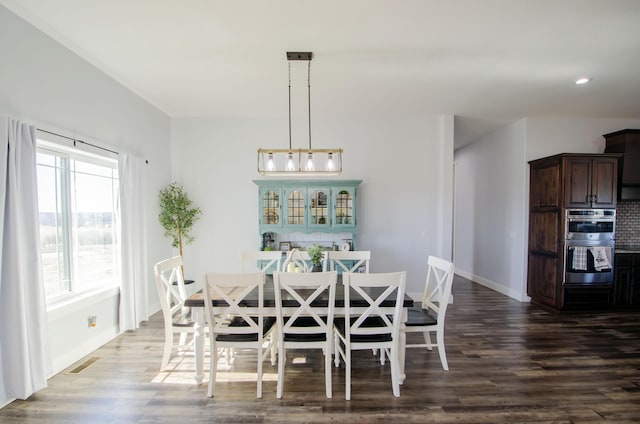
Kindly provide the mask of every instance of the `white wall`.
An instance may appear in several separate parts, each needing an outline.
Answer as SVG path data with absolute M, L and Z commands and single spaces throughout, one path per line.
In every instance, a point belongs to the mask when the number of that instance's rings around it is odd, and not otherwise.
M 527 118 L 526 148 L 526 162 L 559 153 L 603 153 L 605 148 L 605 140 L 602 135 L 628 128 L 640 128 L 640 119 L 597 119 L 575 118 Z
M 0 69 L 0 113 L 35 124 L 41 128 L 86 140 L 117 151 L 127 151 L 141 156 L 148 160 L 146 188 L 148 194 L 146 199 L 149 245 L 148 250 L 150 267 L 156 259 L 168 256 L 171 252 L 170 245 L 163 236 L 157 222 L 158 207 L 157 194 L 161 186 L 170 181 L 170 123 L 168 117 L 123 87 L 4 8 L 0 5 L 0 54 L 2 58 Z M 101 297 L 92 297 L 68 308 L 52 311 L 49 315 L 52 353 L 55 371 L 59 371 L 106 342 L 118 333 L 117 309 L 119 293 L 112 291 Z M 152 273 L 149 267 L 149 302 L 157 309 L 158 302 Z M 87 320 L 88 315 L 97 315 L 97 326 L 89 331 Z
M 352 116 L 338 120 L 318 119 L 320 124 L 314 126 L 314 147 L 341 147 L 345 149 L 342 179 L 363 179 L 357 195 L 358 249 L 372 251 L 371 271 L 375 272 L 407 270 L 408 293 L 421 293 L 426 275 L 426 257 L 430 254 L 443 254 L 451 245 L 452 161 L 453 143 L 452 117 L 393 118 L 377 119 Z M 252 181 L 260 178 L 256 169 L 258 147 L 284 147 L 288 145 L 286 115 L 283 120 L 250 118 L 244 119 L 172 119 L 173 175 L 203 211 L 203 217 L 194 227 L 195 242 L 184 249 L 186 275 L 200 282 L 205 271 L 213 270 L 234 272 L 240 270 L 239 251 L 259 248 L 261 240 L 258 233 L 258 188 Z
M 477 282 L 521 301 L 529 300 L 526 294 L 526 264 L 527 250 L 529 166 L 528 161 L 560 153 L 603 153 L 605 145 L 603 134 L 627 128 L 640 128 L 640 120 L 568 118 L 527 118 L 505 127 L 455 152 L 455 179 L 456 183 L 454 256 L 458 273 Z
M 522 286 L 524 263 L 522 248 L 525 237 L 524 221 L 525 193 L 524 147 L 526 120 L 521 120 L 460 149 L 455 152 L 456 191 L 455 196 L 455 226 L 454 257 L 457 273 L 516 299 L 523 299 Z

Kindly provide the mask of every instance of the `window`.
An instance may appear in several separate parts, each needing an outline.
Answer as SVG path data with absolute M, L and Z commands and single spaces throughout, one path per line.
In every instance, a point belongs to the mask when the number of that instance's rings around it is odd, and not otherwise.
M 117 160 L 85 153 L 38 140 L 37 163 L 37 173 L 41 250 L 46 300 L 50 303 L 84 291 L 118 285 L 120 279 L 119 256 L 119 225 L 118 220 L 119 190 Z

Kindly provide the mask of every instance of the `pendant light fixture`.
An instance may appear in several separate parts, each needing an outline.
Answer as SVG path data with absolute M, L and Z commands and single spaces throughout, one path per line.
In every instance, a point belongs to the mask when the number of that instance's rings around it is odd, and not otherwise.
M 342 173 L 342 148 L 326 149 L 313 149 L 311 145 L 311 112 L 310 89 L 310 65 L 312 57 L 312 52 L 287 52 L 289 79 L 288 93 L 289 97 L 289 114 L 288 118 L 289 128 L 289 148 L 264 148 L 258 149 L 258 172 L 263 176 L 336 176 Z M 308 137 L 309 143 L 308 148 L 292 148 L 291 125 L 291 61 L 308 61 Z

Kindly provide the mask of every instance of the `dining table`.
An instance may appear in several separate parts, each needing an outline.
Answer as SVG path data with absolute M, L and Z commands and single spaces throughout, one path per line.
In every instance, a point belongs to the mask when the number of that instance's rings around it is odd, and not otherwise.
M 206 325 L 204 295 L 202 291 L 198 291 L 187 298 L 184 304 L 185 307 L 191 308 L 192 318 L 194 322 L 194 336 L 195 380 L 197 384 L 201 384 L 204 377 L 204 360 L 205 330 Z M 399 349 L 400 379 L 401 385 L 405 378 L 405 352 L 406 338 L 404 330 L 405 323 L 407 319 L 408 309 L 414 306 L 413 299 L 405 293 L 404 297 L 399 334 Z M 276 316 L 276 306 L 274 286 L 272 275 L 267 273 L 263 290 L 263 316 Z M 341 281 L 341 275 L 338 275 L 334 308 L 334 320 L 345 316 L 345 304 L 344 287 Z M 364 313 L 370 304 L 356 292 L 352 290 L 350 296 L 349 312 L 351 316 Z M 247 295 L 241 306 L 256 310 L 248 312 L 257 314 L 258 306 L 258 288 Z M 379 306 L 382 312 L 389 315 L 393 315 L 395 303 L 395 294 L 382 301 Z M 284 316 L 288 313 L 287 308 L 291 308 L 291 314 L 298 305 L 297 301 L 283 292 L 282 296 L 283 310 Z M 311 303 L 312 307 L 320 309 L 319 313 L 328 309 L 328 293 L 319 296 Z M 213 313 L 221 312 L 228 304 L 222 299 L 212 299 Z M 382 293 L 383 288 L 365 290 L 375 299 L 377 294 Z

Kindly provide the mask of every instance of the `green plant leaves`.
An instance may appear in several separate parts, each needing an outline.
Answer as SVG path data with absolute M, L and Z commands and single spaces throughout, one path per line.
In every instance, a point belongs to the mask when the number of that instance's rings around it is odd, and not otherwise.
M 165 231 L 166 236 L 172 238 L 172 246 L 180 249 L 180 254 L 182 254 L 182 243 L 190 244 L 194 238 L 190 234 L 191 229 L 202 213 L 200 208 L 193 206 L 193 204 L 182 187 L 174 182 L 169 185 L 160 191 L 159 195 L 161 211 L 159 215 L 159 220 Z

